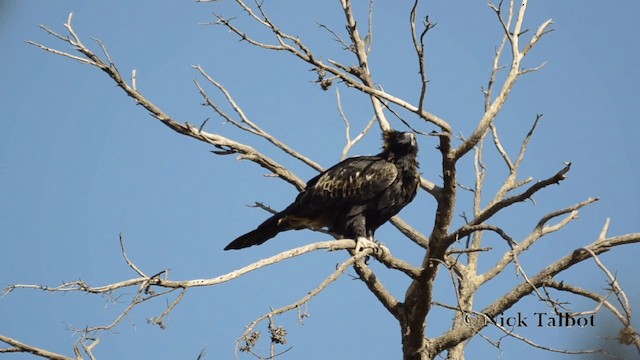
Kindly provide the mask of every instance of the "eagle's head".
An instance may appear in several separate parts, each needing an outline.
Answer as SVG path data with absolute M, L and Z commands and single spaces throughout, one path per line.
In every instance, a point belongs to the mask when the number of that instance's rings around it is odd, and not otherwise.
M 383 147 L 384 153 L 392 155 L 395 159 L 409 155 L 415 156 L 418 151 L 418 145 L 414 134 L 410 132 L 401 132 L 393 130 L 394 131 L 388 131 L 383 133 L 383 137 L 384 143 Z

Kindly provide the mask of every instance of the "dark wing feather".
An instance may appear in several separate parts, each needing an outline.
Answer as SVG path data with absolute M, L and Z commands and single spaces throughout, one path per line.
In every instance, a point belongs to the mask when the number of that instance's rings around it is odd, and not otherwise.
M 348 159 L 327 170 L 309 181 L 305 190 L 300 196 L 311 199 L 323 198 L 328 199 L 340 199 L 347 202 L 353 202 L 360 203 L 369 200 L 383 191 L 395 180 L 398 174 L 398 170 L 393 164 L 378 157 L 369 156 L 371 157 L 357 157 Z

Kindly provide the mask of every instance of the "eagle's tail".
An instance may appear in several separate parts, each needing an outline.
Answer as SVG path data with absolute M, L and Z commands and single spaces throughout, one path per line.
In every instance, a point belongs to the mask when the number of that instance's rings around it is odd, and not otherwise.
M 283 217 L 282 212 L 273 216 L 258 226 L 258 228 L 239 237 L 227 245 L 223 250 L 236 250 L 249 247 L 255 245 L 259 245 L 276 236 L 280 232 L 290 229 L 282 225 L 281 221 Z

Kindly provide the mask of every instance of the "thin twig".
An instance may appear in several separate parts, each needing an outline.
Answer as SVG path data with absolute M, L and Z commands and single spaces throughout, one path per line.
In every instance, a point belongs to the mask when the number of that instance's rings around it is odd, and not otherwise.
M 124 243 L 124 234 L 120 233 L 119 236 L 119 240 L 122 254 L 128 266 L 132 268 L 136 273 L 142 277 L 147 277 L 147 275 L 140 270 L 128 257 L 126 251 Z

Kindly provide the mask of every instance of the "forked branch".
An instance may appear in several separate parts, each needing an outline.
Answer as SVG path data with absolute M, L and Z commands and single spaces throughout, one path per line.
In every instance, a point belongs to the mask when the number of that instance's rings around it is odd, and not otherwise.
M 502 10 L 501 6 L 497 6 L 490 3 L 489 5 L 496 13 L 502 25 L 507 41 L 511 48 L 511 62 L 507 76 L 499 92 L 493 100 L 489 99 L 495 82 L 495 76 L 499 68 L 498 64 L 500 58 L 503 54 L 503 44 L 499 47 L 494 61 L 494 65 L 489 83 L 489 88 L 485 92 L 485 111 L 476 128 L 465 142 L 454 150 L 454 158 L 458 159 L 476 146 L 492 124 L 506 102 L 515 84 L 520 77 L 526 73 L 532 71 L 532 69 L 524 70 L 522 67 L 522 61 L 530 51 L 544 35 L 550 32 L 549 28 L 553 23 L 551 19 L 544 22 L 540 25 L 534 36 L 522 50 L 520 47 L 520 41 L 523 34 L 522 28 L 528 3 L 528 0 L 521 1 L 517 12 L 514 5 L 515 0 L 510 0 L 509 13 L 509 17 L 506 22 L 502 16 Z
M 370 96 L 374 110 L 382 129 L 389 129 L 390 127 L 382 110 L 381 101 L 388 101 L 414 113 L 421 118 L 437 126 L 446 133 L 451 133 L 451 127 L 446 121 L 431 113 L 398 97 L 377 88 L 369 73 L 367 51 L 368 45 L 359 34 L 356 21 L 352 10 L 351 1 L 341 0 L 341 4 L 347 21 L 347 25 L 352 43 L 349 47 L 354 49 L 359 62 L 357 66 L 348 66 L 330 59 L 325 62 L 315 55 L 309 47 L 305 45 L 301 39 L 286 33 L 272 22 L 260 4 L 256 5 L 259 9 L 255 12 L 244 0 L 236 0 L 237 4 L 258 24 L 269 30 L 273 35 L 277 44 L 267 44 L 256 40 L 251 36 L 233 24 L 231 20 L 216 14 L 217 20 L 214 24 L 225 26 L 242 40 L 258 47 L 270 50 L 286 51 L 303 61 L 313 66 L 319 73 L 330 74 L 346 84 L 346 86 L 356 89 Z

